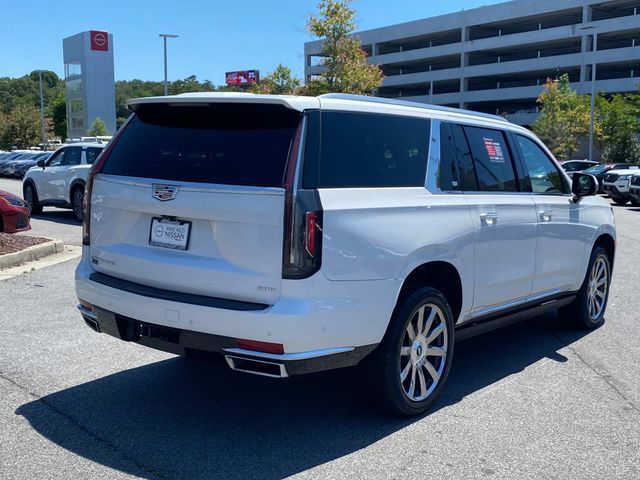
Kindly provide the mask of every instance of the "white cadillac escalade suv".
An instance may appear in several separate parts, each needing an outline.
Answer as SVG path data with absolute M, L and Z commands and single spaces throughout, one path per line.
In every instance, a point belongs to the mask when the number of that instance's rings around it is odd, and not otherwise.
M 416 415 L 429 408 L 446 381 L 457 340 L 557 308 L 563 317 L 584 328 L 595 328 L 603 322 L 613 264 L 616 238 L 612 208 L 595 194 L 598 184 L 591 175 L 576 174 L 572 183 L 545 146 L 529 131 L 495 116 L 410 103 L 344 95 L 309 97 L 201 93 L 130 100 L 132 115 L 93 167 L 87 185 L 82 258 L 76 272 L 78 308 L 87 324 L 97 332 L 182 355 L 201 350 L 222 354 L 232 369 L 276 378 L 360 364 L 379 393 L 375 396 L 396 415 Z

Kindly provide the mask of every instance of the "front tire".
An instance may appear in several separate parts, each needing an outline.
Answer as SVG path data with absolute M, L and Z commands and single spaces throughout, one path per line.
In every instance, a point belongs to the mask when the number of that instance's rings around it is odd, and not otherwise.
M 39 203 L 38 198 L 37 192 L 34 186 L 30 182 L 24 186 L 23 195 L 24 199 L 27 204 L 30 216 L 41 214 L 43 210 L 43 206 Z
M 628 202 L 628 200 L 626 199 L 621 198 L 617 197 L 618 198 L 612 198 L 615 204 L 619 205 L 620 206 L 626 205 Z
M 596 246 L 592 251 L 586 276 L 575 300 L 568 306 L 560 310 L 560 315 L 571 324 L 581 329 L 595 329 L 603 324 L 608 298 L 611 279 L 611 262 L 607 251 L 600 246 Z
M 447 299 L 439 290 L 429 287 L 422 287 L 415 291 L 396 308 L 384 338 L 374 353 L 368 366 L 368 376 L 371 384 L 378 392 L 378 398 L 386 409 L 395 415 L 406 417 L 418 415 L 425 412 L 433 403 L 445 383 L 450 370 L 453 353 L 454 329 L 453 315 Z

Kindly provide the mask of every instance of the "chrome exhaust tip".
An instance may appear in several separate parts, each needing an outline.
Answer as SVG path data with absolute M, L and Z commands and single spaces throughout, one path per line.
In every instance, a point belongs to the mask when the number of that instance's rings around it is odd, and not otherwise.
M 275 378 L 286 378 L 289 376 L 287 372 L 284 364 L 231 355 L 225 355 L 226 362 L 232 370 Z

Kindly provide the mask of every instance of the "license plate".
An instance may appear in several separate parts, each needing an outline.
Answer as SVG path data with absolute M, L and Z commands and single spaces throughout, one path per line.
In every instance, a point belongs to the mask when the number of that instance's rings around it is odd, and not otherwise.
M 149 241 L 150 245 L 155 246 L 180 250 L 185 250 L 188 248 L 191 224 L 191 222 L 162 217 L 153 217 L 151 223 Z

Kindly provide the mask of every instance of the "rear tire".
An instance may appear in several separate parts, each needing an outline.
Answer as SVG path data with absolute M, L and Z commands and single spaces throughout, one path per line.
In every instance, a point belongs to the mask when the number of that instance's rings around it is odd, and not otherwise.
M 43 210 L 43 206 L 39 203 L 36 188 L 30 182 L 24 186 L 23 192 L 23 196 L 28 208 L 30 215 L 36 215 L 41 214 Z
M 627 199 L 619 198 L 612 198 L 615 204 L 622 206 L 627 204 L 628 202 L 628 200 Z
M 83 203 L 84 197 L 84 189 L 80 187 L 75 187 L 71 194 L 71 202 L 75 218 L 80 222 L 84 221 L 83 220 L 84 212 L 84 207 Z
M 572 303 L 560 310 L 559 314 L 563 319 L 577 328 L 586 329 L 595 329 L 603 324 L 608 298 L 611 279 L 611 263 L 607 251 L 600 246 L 595 246 L 592 252 L 585 278 L 576 298 Z
M 396 307 L 384 338 L 365 365 L 368 384 L 377 394 L 378 399 L 389 412 L 397 416 L 406 417 L 422 414 L 431 406 L 445 383 L 450 370 L 453 353 L 454 329 L 453 315 L 447 299 L 438 289 L 422 286 Z

